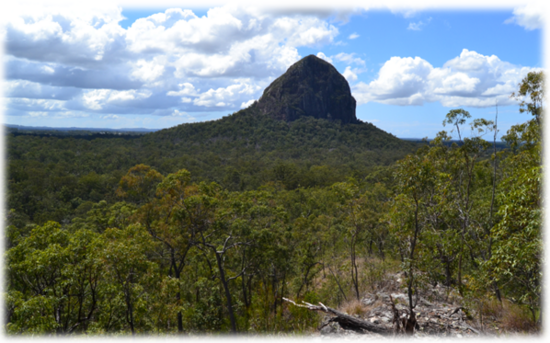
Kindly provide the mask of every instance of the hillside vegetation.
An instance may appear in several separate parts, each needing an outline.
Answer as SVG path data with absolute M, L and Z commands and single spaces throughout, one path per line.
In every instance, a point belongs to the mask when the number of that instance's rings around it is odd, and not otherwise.
M 362 178 L 375 167 L 388 165 L 416 149 L 417 144 L 400 140 L 367 123 L 341 125 L 341 123 L 307 117 L 288 123 L 258 114 L 253 107 L 215 121 L 183 125 L 140 136 L 123 136 L 111 135 L 104 138 L 91 138 L 85 135 L 67 136 L 53 136 L 9 133 L 7 137 L 8 177 L 8 207 L 15 210 L 28 221 L 41 224 L 47 221 L 70 222 L 75 213 L 90 209 L 91 203 L 106 200 L 111 203 L 118 200 L 114 193 L 122 176 L 135 164 L 147 164 L 164 175 L 185 169 L 191 172 L 193 181 L 214 181 L 229 190 L 253 190 L 269 182 L 279 182 L 287 189 L 327 186 L 351 176 Z
M 442 131 L 428 146 L 404 142 L 367 124 L 346 124 L 307 117 L 288 123 L 255 113 L 255 106 L 214 122 L 190 124 L 134 138 L 87 139 L 8 135 L 8 199 L 6 270 L 6 331 L 11 334 L 150 334 L 255 332 L 260 333 L 301 333 L 315 331 L 321 319 L 316 313 L 286 303 L 282 297 L 344 308 L 368 292 L 385 288 L 387 273 L 402 272 L 399 287 L 407 299 L 406 320 L 415 328 L 416 295 L 432 288 L 459 295 L 465 313 L 482 328 L 483 318 L 500 311 L 514 311 L 525 325 L 496 322 L 504 332 L 536 332 L 540 330 L 542 281 L 541 258 L 541 131 L 543 88 L 542 73 L 531 73 L 522 81 L 517 96 L 526 97 L 520 109 L 533 114 L 533 119 L 510 130 L 505 138 L 511 148 L 496 153 L 494 142 L 483 140 L 498 129 L 491 120 L 470 120 L 469 113 L 459 108 L 441 116 L 450 131 L 472 124 L 471 136 L 461 131 L 460 144 L 450 144 L 449 132 Z

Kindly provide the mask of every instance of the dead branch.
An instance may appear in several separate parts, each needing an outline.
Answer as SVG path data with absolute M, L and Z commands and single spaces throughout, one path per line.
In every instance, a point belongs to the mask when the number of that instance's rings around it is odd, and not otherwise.
M 395 305 L 392 297 L 390 293 L 389 297 L 392 310 L 393 314 L 393 318 L 392 322 L 394 325 L 394 333 L 397 334 L 403 333 L 402 326 L 404 329 L 405 324 L 406 323 L 402 323 L 402 320 L 400 314 Z M 403 326 L 399 325 L 403 324 Z
M 302 304 L 298 304 L 291 300 L 283 297 L 283 300 L 289 302 L 298 307 L 306 308 L 310 310 L 322 312 L 330 314 L 336 316 L 329 321 L 331 322 L 337 322 L 341 327 L 345 329 L 349 329 L 360 332 L 363 332 L 363 330 L 380 334 L 385 335 L 392 335 L 392 330 L 382 326 L 376 325 L 371 323 L 349 315 L 336 310 L 325 305 L 319 302 L 320 306 L 315 305 L 302 301 Z

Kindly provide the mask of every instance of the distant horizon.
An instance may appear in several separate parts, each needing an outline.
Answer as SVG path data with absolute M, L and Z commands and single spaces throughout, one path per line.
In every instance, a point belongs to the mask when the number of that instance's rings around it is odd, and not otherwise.
M 23 125 L 2 123 L 6 127 L 10 127 L 15 128 L 20 127 L 38 131 L 47 131 L 47 129 L 51 129 L 53 131 L 57 131 L 60 129 L 69 131 L 69 130 L 73 129 L 76 131 L 83 131 L 90 130 L 97 131 L 101 130 L 110 131 L 115 131 L 138 132 L 143 132 L 150 133 L 166 129 L 169 129 L 181 125 L 188 124 L 203 123 L 205 122 L 195 122 L 191 123 L 184 123 L 176 125 L 171 127 L 154 129 L 141 127 L 137 128 L 117 128 L 95 127 L 76 127 L 72 126 L 70 127 L 54 126 L 56 127 L 48 126 L 37 126 Z M 403 140 L 416 140 L 420 141 L 426 138 L 429 140 L 433 140 L 436 137 L 402 137 L 393 135 L 396 137 Z M 498 140 L 495 142 L 500 143 L 505 142 L 501 140 Z M 457 141 L 457 139 L 453 139 L 450 141 Z M 212 120 L 218 120 L 222 118 L 217 119 Z

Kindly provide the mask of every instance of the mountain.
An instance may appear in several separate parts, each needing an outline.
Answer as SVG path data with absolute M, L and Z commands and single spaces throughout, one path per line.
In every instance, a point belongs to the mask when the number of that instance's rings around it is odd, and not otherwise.
M 260 113 L 276 119 L 290 122 L 306 116 L 334 121 L 338 120 L 343 123 L 358 123 L 355 113 L 356 101 L 352 96 L 348 82 L 331 64 L 313 55 L 309 55 L 293 65 L 281 76 L 265 89 L 264 93 L 257 103 L 257 108 Z
M 93 203 L 102 200 L 112 203 L 120 200 L 115 193 L 121 178 L 131 168 L 139 164 L 148 165 L 164 175 L 183 169 L 190 171 L 193 181 L 216 182 L 226 189 L 234 191 L 253 190 L 268 185 L 280 185 L 287 189 L 325 187 L 352 177 L 360 180 L 416 150 L 420 144 L 402 140 L 368 123 L 358 120 L 355 115 L 355 101 L 344 78 L 329 64 L 313 56 L 308 56 L 292 66 L 266 89 L 262 98 L 248 108 L 214 121 L 186 124 L 141 135 L 100 133 L 86 134 L 74 131 L 61 134 L 49 134 L 39 131 L 6 130 L 6 139 L 8 190 L 8 208 L 15 209 L 31 221 L 40 223 L 50 220 L 67 223 L 76 213 L 85 213 Z M 389 177 L 377 172 L 380 177 Z

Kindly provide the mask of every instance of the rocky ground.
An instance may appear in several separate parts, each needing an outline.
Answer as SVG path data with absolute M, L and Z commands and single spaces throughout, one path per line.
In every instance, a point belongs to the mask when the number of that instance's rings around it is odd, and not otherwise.
M 431 289 L 418 292 L 419 296 L 413 299 L 417 304 L 415 310 L 417 318 L 417 326 L 413 337 L 453 337 L 453 338 L 489 336 L 496 334 L 488 330 L 482 330 L 475 319 L 467 315 L 458 295 L 454 291 L 438 285 Z M 361 306 L 355 311 L 361 313 L 347 313 L 371 323 L 389 328 L 393 328 L 393 314 L 390 302 L 390 294 L 399 311 L 408 309 L 408 299 L 403 282 L 403 276 L 399 274 L 392 274 L 389 280 L 388 287 L 384 287 L 384 291 L 367 294 L 361 299 Z M 318 331 L 319 335 L 329 337 L 351 338 L 366 335 L 379 338 L 388 337 L 370 332 L 361 332 L 342 328 L 337 322 L 330 322 L 331 315 L 326 315 Z

